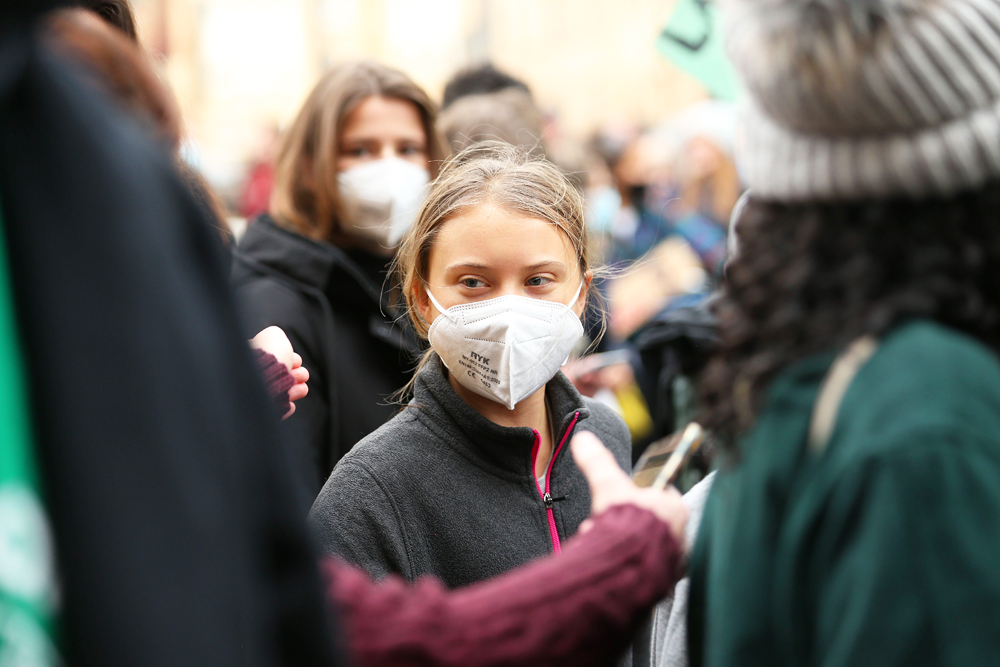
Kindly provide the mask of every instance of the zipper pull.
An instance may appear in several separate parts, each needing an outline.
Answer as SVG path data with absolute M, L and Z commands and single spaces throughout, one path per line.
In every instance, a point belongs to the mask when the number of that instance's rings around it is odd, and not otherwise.
M 543 501 L 547 509 L 552 509 L 554 503 L 566 500 L 567 496 L 565 495 L 557 497 L 553 497 L 550 493 L 546 492 L 543 496 Z

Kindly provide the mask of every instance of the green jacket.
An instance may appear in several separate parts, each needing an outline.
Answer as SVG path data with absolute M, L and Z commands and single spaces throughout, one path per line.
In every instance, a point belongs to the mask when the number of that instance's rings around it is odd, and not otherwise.
M 692 664 L 718 667 L 943 665 L 966 667 L 1000 664 L 1000 359 L 976 340 L 933 323 L 915 320 L 892 331 L 854 380 L 845 395 L 831 440 L 822 456 L 807 452 L 806 440 L 814 399 L 834 355 L 809 359 L 792 367 L 773 382 L 756 426 L 741 443 L 741 462 L 717 476 L 692 559 L 692 585 L 689 636 Z

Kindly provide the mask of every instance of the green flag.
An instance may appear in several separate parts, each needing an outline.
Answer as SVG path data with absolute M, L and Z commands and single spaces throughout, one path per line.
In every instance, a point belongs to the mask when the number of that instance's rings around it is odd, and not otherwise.
M 23 667 L 49 667 L 59 663 L 52 641 L 56 599 L 52 548 L 48 520 L 41 501 L 30 427 L 29 406 L 27 399 L 6 250 L 2 211 L 0 211 L 0 665 L 17 665 Z
M 661 54 L 682 70 L 694 77 L 706 87 L 713 97 L 730 102 L 736 99 L 739 87 L 735 73 L 724 52 L 723 38 L 718 10 L 709 0 L 678 0 L 673 13 L 657 41 L 657 47 Z

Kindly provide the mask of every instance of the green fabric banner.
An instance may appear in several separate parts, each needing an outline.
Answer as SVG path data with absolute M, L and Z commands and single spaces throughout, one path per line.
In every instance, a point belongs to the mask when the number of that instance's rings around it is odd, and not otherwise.
M 16 665 L 20 667 L 50 666 L 60 664 L 52 641 L 56 598 L 52 541 L 47 517 L 40 498 L 38 478 L 31 436 L 30 414 L 16 322 L 16 316 L 8 266 L 2 211 L 0 211 L 0 665 Z
M 717 7 L 709 0 L 677 0 L 673 13 L 657 41 L 657 47 L 661 54 L 682 70 L 694 77 L 706 87 L 712 96 L 718 99 L 732 102 L 738 97 L 739 85 L 735 72 L 724 51 L 721 20 Z

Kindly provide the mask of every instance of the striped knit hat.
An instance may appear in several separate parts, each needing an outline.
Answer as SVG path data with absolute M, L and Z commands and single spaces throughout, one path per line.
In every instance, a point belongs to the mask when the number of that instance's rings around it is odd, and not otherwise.
M 741 123 L 740 167 L 749 187 L 760 197 L 781 200 L 845 200 L 903 195 L 912 197 L 943 196 L 975 188 L 1000 175 L 1000 0 L 727 0 L 727 35 L 730 58 L 740 71 L 748 92 Z

